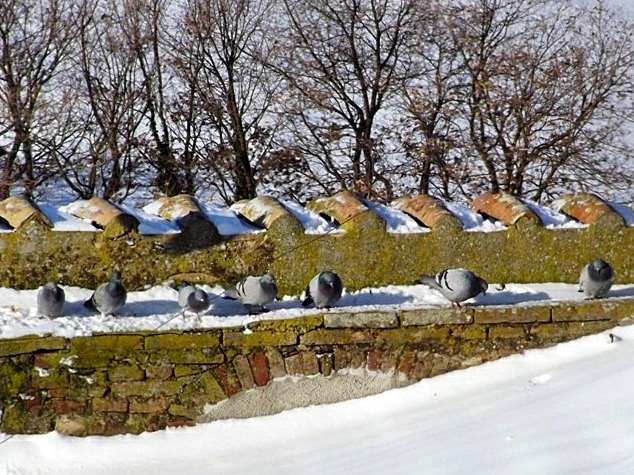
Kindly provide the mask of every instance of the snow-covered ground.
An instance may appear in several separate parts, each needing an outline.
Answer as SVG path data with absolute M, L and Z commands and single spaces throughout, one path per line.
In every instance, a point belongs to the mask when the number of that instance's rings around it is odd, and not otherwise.
M 109 475 L 314 474 L 347 475 L 424 474 L 625 475 L 634 472 L 634 336 L 634 327 L 620 327 L 608 332 L 546 349 L 530 351 L 490 363 L 425 380 L 411 386 L 352 401 L 290 410 L 276 415 L 242 420 L 229 420 L 132 436 L 72 438 L 54 433 L 42 435 L 0 435 L 0 473 L 8 475 Z
M 83 302 L 90 297 L 92 290 L 76 287 L 65 287 L 66 299 L 63 317 L 52 319 L 39 316 L 36 311 L 37 289 L 19 290 L 0 288 L 0 339 L 13 338 L 26 335 L 52 335 L 68 337 L 91 334 L 95 332 L 119 332 L 141 330 L 156 330 L 231 327 L 244 327 L 246 332 L 250 323 L 260 320 L 292 318 L 321 312 L 313 308 L 302 307 L 300 296 L 284 296 L 268 305 L 270 312 L 257 315 L 248 315 L 241 303 L 221 298 L 224 288 L 203 286 L 210 296 L 212 305 L 199 319 L 192 315 L 182 316 L 177 301 L 177 291 L 166 284 L 135 292 L 129 292 L 126 304 L 116 317 L 103 317 L 94 311 L 84 307 Z M 449 303 L 437 292 L 421 285 L 369 288 L 354 292 L 345 292 L 342 298 L 331 312 L 344 311 L 378 311 L 396 309 L 408 309 L 440 306 L 449 307 Z M 581 301 L 584 295 L 577 292 L 578 285 L 556 283 L 536 284 L 507 284 L 503 290 L 496 290 L 497 284 L 491 284 L 487 293 L 467 301 L 466 305 L 532 305 L 554 301 Z M 634 297 L 634 285 L 615 285 L 608 294 L 609 298 Z

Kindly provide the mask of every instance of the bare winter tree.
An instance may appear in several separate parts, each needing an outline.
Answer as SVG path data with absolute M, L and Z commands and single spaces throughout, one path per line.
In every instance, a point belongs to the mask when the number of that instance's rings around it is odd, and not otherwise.
M 256 193 L 258 163 L 267 157 L 271 149 L 271 140 L 277 123 L 271 111 L 279 82 L 264 65 L 277 43 L 273 13 L 273 2 L 266 0 L 187 0 L 178 32 L 173 38 L 174 65 L 178 74 L 189 87 L 189 99 L 197 105 L 197 122 L 187 136 L 190 140 L 196 135 L 197 152 L 202 158 L 198 163 L 213 170 L 213 186 L 226 202 L 255 197 Z M 194 134 L 195 130 L 206 132 L 203 140 L 200 133 Z
M 184 173 L 176 149 L 170 105 L 176 98 L 174 92 L 178 86 L 172 82 L 173 76 L 168 69 L 166 32 L 171 26 L 167 24 L 168 14 L 173 4 L 167 0 L 125 0 L 126 15 L 123 19 L 123 28 L 126 38 L 135 54 L 140 77 L 144 88 L 145 116 L 144 124 L 148 132 L 145 137 L 139 144 L 139 151 L 143 153 L 146 162 L 155 170 L 155 185 L 163 194 L 170 195 L 186 192 L 194 192 L 195 184 L 188 180 L 192 173 Z
M 631 25 L 619 19 L 599 1 L 586 8 L 553 0 L 477 0 L 459 2 L 450 7 L 450 33 L 463 59 L 466 72 L 463 102 L 467 128 L 465 153 L 483 165 L 490 190 L 504 190 L 520 196 L 527 195 L 538 200 L 545 194 L 556 192 L 562 188 L 591 187 L 601 181 L 610 181 L 618 171 L 619 162 L 607 159 L 609 149 L 618 143 L 619 128 L 630 104 L 621 98 L 631 95 L 634 54 Z
M 137 187 L 135 171 L 139 166 L 137 147 L 140 124 L 144 117 L 143 90 L 139 79 L 136 55 L 121 28 L 127 13 L 125 6 L 115 0 L 82 0 L 76 20 L 76 42 L 74 70 L 80 79 L 74 89 L 76 94 L 72 112 L 75 134 L 75 146 L 56 150 L 56 155 L 68 186 L 83 199 L 98 195 L 108 199 L 121 200 Z
M 414 0 L 346 0 L 335 2 L 324 0 L 284 0 L 289 24 L 285 38 L 287 54 L 279 70 L 292 90 L 288 111 L 292 118 L 292 149 L 304 160 L 303 172 L 317 179 L 324 191 L 331 192 L 339 188 L 347 188 L 367 196 L 390 199 L 394 196 L 391 180 L 380 171 L 385 157 L 381 155 L 379 128 L 388 122 L 387 114 L 383 115 L 402 79 L 409 74 L 409 56 L 406 52 L 416 27 L 413 12 Z
M 449 200 L 453 197 L 467 170 L 460 149 L 459 99 L 464 69 L 458 50 L 447 34 L 448 20 L 446 1 L 419 2 L 416 7 L 419 28 L 412 51 L 412 56 L 416 74 L 403 84 L 401 112 L 402 112 L 401 142 L 407 156 L 406 165 L 402 167 L 402 177 L 394 177 L 395 180 L 406 181 L 408 176 L 416 179 L 407 188 L 418 193 L 436 193 Z
M 48 135 L 57 130 L 58 110 L 64 99 L 63 94 L 55 89 L 54 82 L 69 48 L 71 37 L 69 25 L 73 13 L 72 2 L 65 0 L 6 0 L 0 9 L 0 146 L 2 150 L 0 157 L 0 199 L 6 198 L 14 186 L 19 186 L 30 196 L 39 184 L 55 175 L 48 153 L 41 146 L 41 141 L 48 141 Z

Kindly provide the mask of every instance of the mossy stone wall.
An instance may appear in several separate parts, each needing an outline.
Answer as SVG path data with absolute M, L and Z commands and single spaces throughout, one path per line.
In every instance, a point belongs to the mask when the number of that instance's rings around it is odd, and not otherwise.
M 265 386 L 273 379 L 288 376 L 329 376 L 342 369 L 361 368 L 377 371 L 396 371 L 410 382 L 476 364 L 527 349 L 561 342 L 630 322 L 634 314 L 634 299 L 611 299 L 604 301 L 590 301 L 529 306 L 445 308 L 350 313 L 340 309 L 294 319 L 254 322 L 247 330 L 241 327 L 182 332 L 148 332 L 97 334 L 90 337 L 28 337 L 0 340 L 0 431 L 6 433 L 42 433 L 54 430 L 73 435 L 135 433 L 173 426 L 194 424 L 201 419 L 205 406 L 229 399 L 243 391 Z
M 519 222 L 500 232 L 465 232 L 453 227 L 436 227 L 430 233 L 394 234 L 386 232 L 386 222 L 367 210 L 351 218 L 336 232 L 321 235 L 305 234 L 301 225 L 289 214 L 278 213 L 272 219 L 261 219 L 268 227 L 265 232 L 222 238 L 212 224 L 199 215 L 181 220 L 182 230 L 177 234 L 150 236 L 138 234 L 134 228 L 120 226 L 118 220 L 100 232 L 55 232 L 35 219 L 13 232 L 0 234 L 0 286 L 19 288 L 37 288 L 50 279 L 69 285 L 93 288 L 108 278 L 115 266 L 122 268 L 124 284 L 131 291 L 179 277 L 210 284 L 231 285 L 249 273 L 255 275 L 270 271 L 276 273 L 280 294 L 298 295 L 316 272 L 327 269 L 338 272 L 349 290 L 394 284 L 411 284 L 422 274 L 434 273 L 448 267 L 467 267 L 491 282 L 576 282 L 582 267 L 593 259 L 600 257 L 611 263 L 615 270 L 617 283 L 634 283 L 634 228 L 614 222 L 600 221 L 583 229 L 551 229 Z

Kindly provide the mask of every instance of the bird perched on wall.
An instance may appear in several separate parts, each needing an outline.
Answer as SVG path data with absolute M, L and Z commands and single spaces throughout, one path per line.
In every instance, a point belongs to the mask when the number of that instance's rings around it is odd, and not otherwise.
M 277 295 L 277 290 L 275 276 L 271 273 L 267 273 L 261 276 L 248 276 L 237 283 L 234 289 L 227 289 L 222 297 L 227 299 L 238 300 L 245 306 L 249 314 L 255 314 L 268 311 L 266 305 L 276 299 Z
M 488 285 L 486 281 L 467 269 L 455 268 L 443 270 L 434 276 L 424 275 L 416 282 L 424 284 L 438 291 L 447 299 L 451 302 L 452 307 L 456 307 L 461 308 L 460 303 L 487 291 Z
M 579 280 L 579 287 L 578 292 L 583 292 L 586 298 L 591 299 L 604 297 L 611 287 L 614 281 L 614 273 L 612 267 L 607 262 L 602 259 L 596 259 L 591 262 L 582 269 Z
M 323 271 L 314 276 L 309 283 L 305 291 L 306 296 L 301 305 L 306 306 L 314 304 L 316 308 L 329 308 L 341 299 L 343 287 L 341 279 L 336 273 L 329 271 Z
M 187 312 L 194 313 L 198 318 L 201 313 L 207 310 L 210 306 L 208 294 L 200 287 L 185 283 L 179 287 L 178 294 L 178 302 L 184 316 Z
M 63 315 L 63 308 L 65 301 L 65 291 L 54 282 L 47 282 L 39 291 L 37 295 L 37 310 L 38 314 L 48 317 L 59 317 Z
M 84 302 L 84 306 L 99 311 L 104 316 L 113 315 L 125 304 L 127 296 L 127 292 L 121 281 L 121 272 L 117 270 L 113 273 L 109 282 L 99 285 L 90 298 Z

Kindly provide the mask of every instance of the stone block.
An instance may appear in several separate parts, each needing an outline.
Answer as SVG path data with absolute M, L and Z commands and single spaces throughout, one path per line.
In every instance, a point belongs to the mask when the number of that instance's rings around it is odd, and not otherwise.
M 61 337 L 35 337 L 30 336 L 13 339 L 0 339 L 0 357 L 31 353 L 43 350 L 59 350 L 65 348 L 65 339 Z
M 53 399 L 46 402 L 48 406 L 55 414 L 63 415 L 72 414 L 83 414 L 85 410 L 86 406 L 86 401 L 81 400 L 63 399 Z
M 399 320 L 396 311 L 376 312 L 335 312 L 331 311 L 324 314 L 324 326 L 327 328 L 395 328 L 399 326 Z
M 493 325 L 489 328 L 489 332 L 488 336 L 489 340 L 508 340 L 525 339 L 527 336 L 527 329 L 523 326 L 515 326 L 497 325 Z
M 128 412 L 132 414 L 138 413 L 147 414 L 164 413 L 168 409 L 169 405 L 167 398 L 162 396 L 145 399 L 139 399 L 134 397 L 130 399 Z
M 152 351 L 149 355 L 151 364 L 196 365 L 203 365 L 222 364 L 225 360 L 225 355 L 216 349 L 206 348 L 201 350 L 193 349 L 185 350 Z
M 527 306 L 501 306 L 479 307 L 474 308 L 474 320 L 476 324 L 514 323 L 547 322 L 551 320 L 551 305 L 533 306 L 529 305 Z
M 170 365 L 150 365 L 145 368 L 145 377 L 149 379 L 160 379 L 165 380 L 171 378 L 174 374 L 174 366 Z
M 619 300 L 587 300 L 573 303 L 562 302 L 551 307 L 553 321 L 557 322 L 580 321 L 587 321 L 618 320 L 621 314 L 619 311 Z
M 290 375 L 303 375 L 307 376 L 314 375 L 319 373 L 319 365 L 315 351 L 302 351 L 296 354 L 285 357 L 286 372 Z
M 92 400 L 92 410 L 95 412 L 111 412 L 124 413 L 128 412 L 129 402 L 127 398 L 106 397 L 108 398 L 96 398 Z
M 297 344 L 297 333 L 285 331 L 280 332 L 270 331 L 254 331 L 245 333 L 244 331 L 231 329 L 233 330 L 223 330 L 223 341 L 225 346 L 246 348 L 276 346 L 287 346 Z
M 403 326 L 416 326 L 442 324 L 467 324 L 473 322 L 473 318 L 474 308 L 470 307 L 466 307 L 461 309 L 445 308 L 434 308 L 412 309 L 398 311 Z
M 255 387 L 255 383 L 249 362 L 246 356 L 241 355 L 237 355 L 233 360 L 233 366 L 235 369 L 238 379 L 243 390 L 251 389 Z
M 138 366 L 134 365 L 121 364 L 109 370 L 108 374 L 110 381 L 137 381 L 145 379 L 145 371 Z
M 270 375 L 272 379 L 284 377 L 286 373 L 284 360 L 281 354 L 277 349 L 273 347 L 268 347 L 265 352 L 266 358 L 268 362 L 268 366 L 270 371 Z
M 335 347 L 333 351 L 334 355 L 335 370 L 339 371 L 343 369 L 350 368 L 348 369 L 360 368 L 364 366 L 366 362 L 366 352 L 363 348 L 355 346 L 342 346 L 340 347 Z
M 261 352 L 255 352 L 248 357 L 252 371 L 254 381 L 257 386 L 264 386 L 268 383 L 270 378 L 269 371 L 267 365 L 267 361 L 265 353 Z
M 305 335 L 300 337 L 300 343 L 306 345 L 341 345 L 367 343 L 372 343 L 375 339 L 375 333 L 368 329 L 319 329 L 310 332 Z
M 144 346 L 146 350 L 154 351 L 161 350 L 200 350 L 204 348 L 217 348 L 220 344 L 220 331 L 209 330 L 203 333 L 185 333 L 181 332 L 175 333 L 167 333 L 151 335 L 146 336 L 144 340 Z

